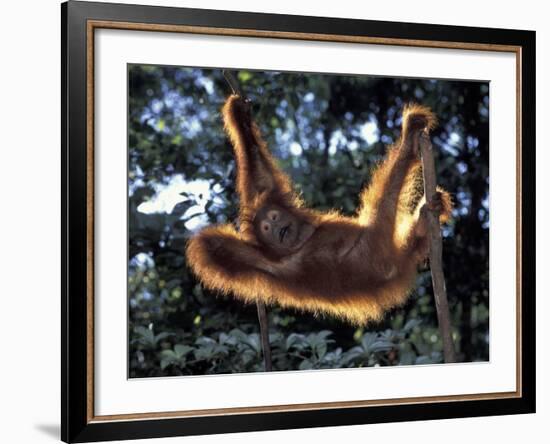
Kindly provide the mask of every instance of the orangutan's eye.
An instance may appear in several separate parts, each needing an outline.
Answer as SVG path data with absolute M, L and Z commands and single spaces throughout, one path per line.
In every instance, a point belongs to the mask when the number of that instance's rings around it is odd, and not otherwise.
M 265 232 L 269 232 L 270 228 L 270 224 L 267 222 L 262 222 L 261 227 L 262 231 Z
M 268 218 L 273 221 L 277 221 L 279 218 L 279 212 L 276 210 L 272 210 L 267 213 Z

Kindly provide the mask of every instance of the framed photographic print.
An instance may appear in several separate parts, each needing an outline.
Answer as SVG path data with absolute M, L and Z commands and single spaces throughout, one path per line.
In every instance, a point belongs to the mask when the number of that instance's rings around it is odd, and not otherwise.
M 80 442 L 535 412 L 535 32 L 71 1 L 62 4 L 62 440 Z

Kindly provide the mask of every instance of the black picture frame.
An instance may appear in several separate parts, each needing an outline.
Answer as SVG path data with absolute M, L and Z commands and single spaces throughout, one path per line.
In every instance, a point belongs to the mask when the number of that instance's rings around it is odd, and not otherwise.
M 342 19 L 161 7 L 70 1 L 61 5 L 62 41 L 62 97 L 62 176 L 62 276 L 62 330 L 61 439 L 66 442 L 82 442 L 300 428 L 527 413 L 535 413 L 535 86 L 535 31 L 526 31 Z M 90 290 L 90 193 L 88 145 L 90 141 L 87 81 L 90 74 L 87 43 L 90 21 L 98 21 L 265 31 L 270 32 L 359 37 L 365 36 L 375 39 L 439 42 L 444 47 L 459 42 L 464 44 L 507 45 L 518 48 L 521 59 L 518 73 L 521 79 L 520 102 L 521 107 L 520 172 L 521 254 L 520 311 L 520 374 L 521 394 L 508 398 L 379 405 L 374 406 L 325 408 L 316 410 L 242 413 L 227 415 L 97 421 L 90 414 L 90 374 L 94 372 L 88 358 L 90 338 L 93 333 L 93 315 L 87 297 Z

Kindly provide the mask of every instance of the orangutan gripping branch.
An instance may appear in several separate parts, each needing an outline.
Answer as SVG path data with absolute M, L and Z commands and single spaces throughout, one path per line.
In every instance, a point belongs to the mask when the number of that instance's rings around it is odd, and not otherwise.
M 374 170 L 370 185 L 361 193 L 359 209 L 355 217 L 346 217 L 334 212 L 322 213 L 305 207 L 294 191 L 288 176 L 279 169 L 252 119 L 248 102 L 232 94 L 223 107 L 225 127 L 233 145 L 238 169 L 237 188 L 240 199 L 240 231 L 230 224 L 207 227 L 188 242 L 187 259 L 192 269 L 206 287 L 231 294 L 246 302 L 260 301 L 317 313 L 331 314 L 355 324 L 363 324 L 380 318 L 386 310 L 404 303 L 414 283 L 418 264 L 424 261 L 429 251 L 427 211 L 439 212 L 441 222 L 447 221 L 451 211 L 451 202 L 448 192 L 440 191 L 427 202 L 425 198 L 419 199 L 419 178 L 420 170 L 419 147 L 435 124 L 435 117 L 428 108 L 412 104 L 404 108 L 402 134 L 398 142 L 388 150 L 387 158 Z

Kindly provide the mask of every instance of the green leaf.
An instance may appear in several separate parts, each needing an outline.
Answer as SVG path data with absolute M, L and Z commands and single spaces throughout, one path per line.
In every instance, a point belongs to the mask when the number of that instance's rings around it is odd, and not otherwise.
M 401 351 L 399 364 L 402 365 L 410 365 L 414 363 L 416 359 L 416 356 L 414 352 L 407 350 L 406 350 L 402 352 Z
M 169 337 L 174 336 L 174 334 L 173 333 L 163 332 L 155 336 L 155 342 L 158 342 Z
M 301 362 L 299 366 L 299 370 L 308 370 L 313 368 L 313 364 L 312 362 L 308 360 L 305 360 Z
M 347 351 L 348 352 L 343 353 L 342 358 L 342 363 L 346 365 L 355 360 L 360 359 L 358 358 L 364 359 L 365 355 L 365 353 L 362 347 L 356 346 Z
M 229 334 L 234 337 L 237 341 L 244 343 L 246 343 L 248 340 L 248 336 L 242 331 L 238 329 L 232 329 Z
M 302 348 L 301 346 L 306 338 L 302 334 L 291 333 L 286 340 L 285 347 L 287 351 L 294 347 L 298 348 Z
M 203 337 L 199 337 L 195 342 L 196 345 L 203 346 L 213 345 L 216 344 L 216 341 L 210 337 L 202 336 Z
M 422 324 L 422 320 L 415 318 L 411 318 L 413 319 L 409 319 L 404 326 L 403 329 L 404 330 L 408 332 L 415 328 L 416 327 Z
M 258 353 L 261 351 L 261 347 L 260 338 L 258 334 L 254 333 L 249 335 L 248 335 L 246 343 L 255 351 Z
M 315 349 L 319 360 L 322 360 L 325 355 L 326 355 L 327 351 L 327 344 L 325 343 L 320 343 L 322 344 L 318 344 Z
M 174 346 L 174 352 L 178 359 L 180 359 L 185 356 L 192 351 L 193 351 L 193 347 L 188 346 L 186 345 L 178 344 Z
M 155 336 L 153 330 L 142 326 L 137 326 L 134 331 L 138 334 L 139 338 L 138 340 L 145 346 L 150 348 L 154 348 L 156 347 L 156 343 Z
M 394 348 L 394 344 L 391 342 L 387 340 L 383 339 L 379 338 L 381 339 L 378 339 L 370 345 L 370 349 L 373 353 L 374 352 L 388 351 Z
M 160 354 L 163 359 L 170 359 L 175 360 L 178 358 L 176 354 L 173 350 L 162 350 Z
M 374 333 L 365 333 L 362 338 L 361 340 L 361 344 L 365 352 L 371 352 L 371 349 L 377 338 L 377 335 Z
M 238 74 L 238 79 L 241 83 L 245 83 L 251 79 L 252 78 L 252 74 L 249 72 L 244 70 L 240 70 Z
M 207 360 L 214 356 L 214 351 L 213 347 L 205 346 L 206 347 L 201 347 L 198 349 L 196 349 L 194 354 L 197 360 Z
M 173 364 L 173 361 L 169 359 L 162 359 L 160 363 L 161 370 L 165 370 L 169 365 Z
M 432 364 L 433 362 L 430 357 L 426 356 L 418 356 L 415 361 L 415 365 L 421 365 Z

